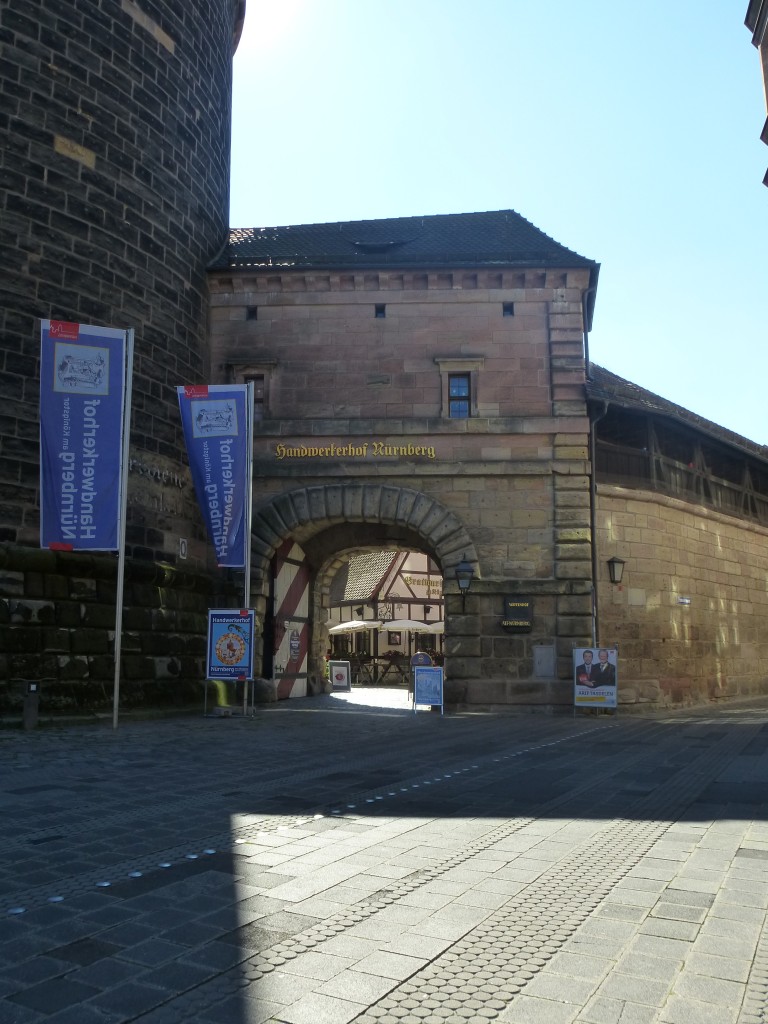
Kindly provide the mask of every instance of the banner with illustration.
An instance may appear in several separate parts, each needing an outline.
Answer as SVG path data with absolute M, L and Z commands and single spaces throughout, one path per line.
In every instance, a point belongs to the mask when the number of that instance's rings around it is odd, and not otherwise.
M 241 680 L 251 680 L 253 676 L 255 621 L 255 612 L 251 609 L 234 610 L 226 609 L 209 609 L 206 679 L 212 680 L 220 679 Z
M 247 385 L 210 385 L 177 387 L 182 423 L 194 487 L 208 532 L 216 552 L 217 564 L 222 567 L 241 568 L 246 567 L 246 535 L 248 491 L 250 487 L 249 454 L 249 418 L 247 414 Z
M 120 545 L 120 507 L 126 380 L 126 331 L 61 321 L 42 320 L 41 327 L 40 416 L 40 479 L 41 497 L 40 546 L 65 550 L 116 551 Z
M 578 706 L 603 707 L 617 708 L 618 668 L 618 653 L 615 649 L 601 648 L 573 648 L 574 704 Z

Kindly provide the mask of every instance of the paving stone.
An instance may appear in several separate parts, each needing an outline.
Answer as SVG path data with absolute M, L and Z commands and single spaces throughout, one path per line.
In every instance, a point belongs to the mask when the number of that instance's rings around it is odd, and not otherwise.
M 362 1003 L 366 1007 L 380 999 L 390 991 L 396 984 L 395 980 L 390 978 L 384 978 L 351 969 L 342 972 L 320 986 L 317 991 L 322 994 L 354 1002 Z M 440 1003 L 434 1000 L 426 1000 L 425 1005 L 434 1008 Z M 415 1006 L 411 1009 L 416 1009 L 419 1005 L 419 1001 L 415 1001 Z
M 347 1024 L 360 1014 L 360 1004 L 346 1001 L 317 993 L 313 993 L 303 997 L 294 1003 L 280 1010 L 280 1019 L 288 1024 Z
M 237 1022 L 247 1020 L 248 1024 L 262 1024 L 273 1019 L 277 1019 L 283 1008 L 282 1004 L 261 999 L 257 1000 L 244 999 L 240 994 L 225 999 L 213 1006 L 207 1008 L 200 1013 L 198 1020 L 207 1024 L 233 1024 Z M 146 1020 L 142 1017 L 141 1024 L 154 1024 L 151 1020 Z M 161 1020 L 156 1024 L 164 1024 Z
M 69 980 L 78 981 L 102 990 L 110 988 L 136 976 L 137 970 L 136 965 L 117 958 L 110 957 L 97 960 L 83 968 L 71 971 L 68 975 Z
M 122 1013 L 111 1013 L 99 1008 L 93 1007 L 86 1003 L 80 1003 L 64 1009 L 46 1018 L 46 1023 L 59 1024 L 119 1024 L 126 1019 Z
M 686 997 L 724 1007 L 739 1006 L 744 994 L 744 985 L 738 982 L 709 977 L 684 969 L 675 982 L 674 989 L 675 995 Z
M 30 987 L 9 997 L 7 1002 L 31 1009 L 44 1014 L 51 1014 L 68 1006 L 85 1001 L 99 992 L 96 988 L 78 982 L 70 981 L 66 978 L 55 978 Z
M 623 1000 L 646 1005 L 661 1006 L 669 993 L 670 986 L 664 982 L 638 978 L 615 971 L 600 985 L 599 994 L 604 997 Z
M 629 953 L 620 958 L 616 965 L 617 970 L 622 974 L 644 979 L 646 978 L 666 983 L 670 986 L 679 973 L 684 961 L 665 958 L 655 957 L 634 953 Z
M 521 994 L 499 1015 L 498 1020 L 504 1024 L 571 1024 L 576 1018 L 578 1010 L 574 1005 L 554 1002 L 550 1000 L 533 998 Z
M 659 1016 L 659 1024 L 736 1024 L 738 1016 L 738 1009 L 712 1005 L 686 997 L 672 994 Z
M 564 950 L 554 956 L 547 967 L 548 971 L 569 976 L 595 980 L 604 976 L 614 963 L 611 959 L 568 952 Z
M 543 972 L 532 979 L 525 988 L 525 995 L 543 998 L 565 1003 L 572 1003 L 582 1006 L 586 1003 L 596 988 L 596 981 L 589 979 L 569 977 Z
M 657 936 L 675 939 L 681 939 L 692 942 L 700 935 L 700 925 L 686 921 L 656 917 L 649 917 L 640 928 L 640 934 Z

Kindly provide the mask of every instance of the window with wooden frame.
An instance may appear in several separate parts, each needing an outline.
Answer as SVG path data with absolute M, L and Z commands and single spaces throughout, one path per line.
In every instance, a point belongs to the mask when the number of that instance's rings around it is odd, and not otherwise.
M 479 372 L 485 363 L 482 356 L 448 358 L 436 357 L 434 361 L 438 365 L 441 376 L 441 416 L 445 418 L 462 419 L 478 416 L 478 396 Z
M 270 377 L 276 364 L 272 362 L 265 363 L 233 366 L 232 371 L 234 382 L 244 384 L 253 383 L 254 401 L 253 412 L 254 421 L 259 421 L 269 417 L 269 391 Z

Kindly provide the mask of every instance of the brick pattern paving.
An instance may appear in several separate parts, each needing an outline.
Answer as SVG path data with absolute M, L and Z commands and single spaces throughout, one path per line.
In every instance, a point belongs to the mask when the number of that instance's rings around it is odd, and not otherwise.
M 497 1020 L 517 1024 L 710 1021 L 750 1024 L 765 1018 L 768 837 L 765 790 L 767 715 L 759 707 L 641 719 L 413 715 L 396 706 L 367 709 L 322 698 L 266 711 L 250 722 L 195 720 L 126 726 L 117 736 L 91 728 L 29 735 L 0 733 L 4 781 L 0 809 L 13 825 L 0 839 L 0 1019 L 14 1023 L 219 1024 Z M 281 759 L 290 750 L 295 771 L 286 779 Z

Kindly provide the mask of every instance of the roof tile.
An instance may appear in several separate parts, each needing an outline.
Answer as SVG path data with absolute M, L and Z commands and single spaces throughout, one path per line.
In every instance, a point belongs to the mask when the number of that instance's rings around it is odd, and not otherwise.
M 344 268 L 398 266 L 503 265 L 547 267 L 585 267 L 596 271 L 599 264 L 561 245 L 512 209 L 486 212 L 408 217 L 263 228 L 231 229 L 228 243 L 212 265 L 212 269 L 268 266 L 289 268 L 318 267 Z

